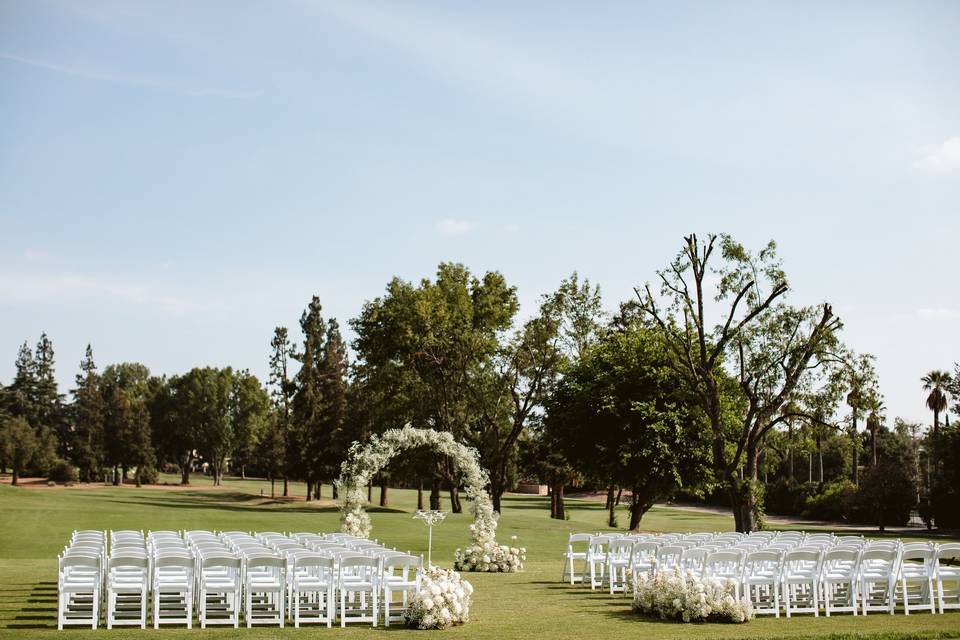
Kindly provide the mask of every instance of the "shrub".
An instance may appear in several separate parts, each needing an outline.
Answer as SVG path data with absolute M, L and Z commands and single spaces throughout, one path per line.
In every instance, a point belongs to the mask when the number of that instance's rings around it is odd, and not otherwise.
M 78 469 L 65 460 L 57 459 L 51 465 L 48 472 L 48 480 L 59 483 L 72 483 L 78 481 Z
M 849 506 L 852 498 L 856 492 L 856 488 L 850 480 L 842 479 L 826 484 L 821 492 L 806 497 L 804 508 L 802 512 L 803 517 L 812 519 L 837 521 L 846 520 L 850 517 Z
M 469 582 L 463 579 L 458 572 L 433 566 L 420 578 L 420 590 L 413 598 L 405 615 L 407 625 L 421 629 L 443 629 L 469 621 L 469 610 L 473 588 Z

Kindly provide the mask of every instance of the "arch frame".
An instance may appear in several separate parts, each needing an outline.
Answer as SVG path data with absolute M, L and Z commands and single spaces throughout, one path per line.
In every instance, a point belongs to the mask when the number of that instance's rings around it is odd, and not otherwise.
M 337 485 L 340 502 L 341 532 L 368 538 L 373 526 L 365 508 L 367 500 L 366 487 L 379 472 L 387 466 L 392 459 L 407 450 L 424 447 L 450 458 L 462 481 L 465 496 L 470 502 L 474 521 L 470 528 L 472 543 L 466 550 L 457 549 L 455 565 L 459 569 L 473 571 L 516 571 L 522 568 L 522 555 L 518 549 L 496 544 L 496 532 L 498 517 L 486 488 L 489 483 L 489 476 L 480 463 L 479 453 L 475 449 L 457 441 L 451 433 L 405 426 L 399 429 L 390 429 L 372 436 L 365 442 L 354 442 L 341 466 L 341 473 Z

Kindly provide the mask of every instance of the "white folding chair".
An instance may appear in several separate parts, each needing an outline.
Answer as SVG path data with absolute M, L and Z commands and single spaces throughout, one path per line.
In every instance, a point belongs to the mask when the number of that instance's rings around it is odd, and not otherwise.
M 606 560 L 607 548 L 612 539 L 610 535 L 595 535 L 590 537 L 588 549 L 587 562 L 589 569 L 591 590 L 595 590 L 598 587 L 602 587 L 606 566 Z
M 563 559 L 563 566 L 562 570 L 561 581 L 564 581 L 569 571 L 570 580 L 570 584 L 573 585 L 577 582 L 584 582 L 587 571 L 587 561 L 591 534 L 581 533 L 569 535 L 567 546 Z M 576 574 L 575 565 L 576 562 L 582 562 L 584 566 L 583 572 L 579 575 Z M 582 544 L 584 549 L 578 551 L 578 546 Z
M 632 538 L 621 538 L 610 542 L 607 551 L 607 566 L 606 571 L 610 594 L 617 592 L 627 593 L 627 571 L 630 566 L 633 548 L 635 543 Z
M 380 588 L 378 577 L 379 561 L 375 558 L 357 554 L 341 556 L 338 561 L 337 589 L 339 593 L 341 627 L 345 627 L 348 622 L 371 622 L 373 627 L 377 625 L 379 611 L 378 606 L 379 602 L 378 593 Z M 371 601 L 369 608 L 366 599 L 369 594 Z M 351 603 L 351 608 L 347 608 L 348 599 Z
M 743 584 L 744 593 L 752 604 L 755 615 L 772 614 L 776 617 L 780 618 L 780 578 L 782 555 L 782 551 L 765 549 L 750 552 L 745 556 Z
M 695 576 L 699 577 L 703 576 L 704 566 L 707 556 L 711 553 L 712 549 L 698 546 L 693 548 L 685 549 L 682 554 L 680 560 L 680 566 L 682 571 L 687 572 L 692 572 Z
M 159 628 L 161 624 L 184 624 L 188 629 L 192 628 L 194 576 L 194 559 L 189 555 L 180 552 L 170 553 L 159 552 L 153 562 L 152 594 L 153 620 L 153 628 Z
M 211 555 L 201 559 L 200 563 L 198 595 L 198 615 L 201 627 L 205 629 L 207 625 L 226 624 L 238 627 L 239 619 L 241 584 L 241 559 L 230 555 Z
M 935 548 L 930 544 L 909 544 L 904 546 L 900 554 L 898 588 L 898 594 L 902 600 L 905 615 L 909 615 L 912 610 L 926 610 L 932 613 L 936 613 L 934 581 L 936 567 Z M 916 603 L 911 605 L 911 600 Z
M 57 627 L 62 630 L 65 625 L 89 625 L 91 629 L 96 629 L 99 619 L 102 577 L 101 572 L 101 558 L 99 554 L 90 555 L 75 553 L 66 555 L 58 560 L 58 604 Z
M 781 586 L 786 617 L 790 618 L 793 613 L 813 613 L 815 617 L 819 617 L 819 592 L 822 554 L 819 549 L 802 547 L 788 551 L 784 554 L 781 566 Z
M 861 600 L 861 609 L 866 616 L 870 611 L 885 611 L 893 616 L 895 609 L 895 587 L 897 576 L 897 563 L 899 551 L 895 548 L 889 548 L 885 545 L 881 547 L 871 545 L 862 551 L 859 564 L 858 589 Z
M 858 602 L 859 549 L 842 545 L 825 551 L 820 572 L 821 595 L 826 616 L 830 617 L 832 613 L 848 612 L 856 616 L 858 612 Z
M 391 622 L 403 622 L 403 613 L 408 608 L 410 598 L 420 591 L 420 578 L 421 558 L 409 555 L 400 555 L 384 557 L 381 578 L 383 594 L 384 624 L 389 627 Z M 392 605 L 396 605 L 397 613 L 391 614 Z M 393 599 L 398 593 L 401 599 L 395 603 Z
M 658 548 L 656 554 L 656 570 L 663 572 L 670 571 L 680 566 L 681 559 L 684 549 L 683 545 L 677 544 L 668 544 Z
M 149 581 L 149 564 L 145 555 L 124 554 L 111 556 L 108 561 L 106 580 L 106 625 L 108 629 L 122 625 L 131 625 L 146 628 Z
M 314 552 L 294 555 L 292 568 L 289 575 L 291 604 L 294 626 L 298 629 L 301 623 L 319 623 L 331 628 L 336 612 L 334 598 L 334 559 Z
M 244 564 L 244 615 L 248 629 L 255 624 L 275 624 L 283 629 L 285 618 L 285 606 L 287 582 L 286 577 L 287 561 L 285 557 L 278 555 L 253 555 L 246 558 Z
M 941 614 L 948 609 L 960 609 L 960 565 L 960 543 L 946 543 L 936 547 L 935 572 L 935 578 L 937 590 L 938 607 Z
M 736 550 L 720 550 L 709 553 L 704 561 L 703 572 L 703 577 L 715 579 L 732 588 L 737 601 L 740 600 L 741 585 L 743 578 L 743 552 Z

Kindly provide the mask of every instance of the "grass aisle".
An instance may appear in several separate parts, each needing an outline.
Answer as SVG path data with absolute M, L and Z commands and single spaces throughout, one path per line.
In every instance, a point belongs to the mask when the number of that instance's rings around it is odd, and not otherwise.
M 164 629 L 159 632 L 130 629 L 99 630 L 96 635 L 120 639 L 150 636 L 169 638 L 256 638 L 334 636 L 353 637 L 400 633 L 434 633 L 442 637 L 499 638 L 783 638 L 816 636 L 890 638 L 960 638 L 960 613 L 857 617 L 757 619 L 745 625 L 688 625 L 643 621 L 631 615 L 628 598 L 606 596 L 559 584 L 560 555 L 570 531 L 602 530 L 605 516 L 602 503 L 571 501 L 569 522 L 549 520 L 544 497 L 506 497 L 498 539 L 507 543 L 514 534 L 529 553 L 526 572 L 508 575 L 468 574 L 476 589 L 470 624 L 443 632 L 423 632 L 354 626 L 345 630 L 310 627 L 280 630 L 275 628 L 198 630 Z M 130 488 L 66 488 L 18 489 L 0 485 L 0 638 L 28 639 L 90 637 L 90 630 L 55 631 L 56 584 L 56 556 L 73 529 L 97 528 L 132 529 L 223 529 L 291 531 L 330 531 L 338 529 L 338 513 L 332 501 L 313 502 L 270 500 L 268 483 L 254 480 L 228 480 L 225 487 L 213 489 L 204 478 L 197 478 L 194 489 Z M 426 527 L 410 517 L 415 507 L 415 492 L 391 489 L 389 509 L 371 508 L 375 537 L 402 550 L 425 554 Z M 663 508 L 654 510 L 644 518 L 644 529 L 661 531 L 716 531 L 732 529 L 732 519 L 722 516 Z M 450 566 L 455 548 L 468 543 L 469 514 L 452 515 L 434 530 L 434 557 L 438 564 Z

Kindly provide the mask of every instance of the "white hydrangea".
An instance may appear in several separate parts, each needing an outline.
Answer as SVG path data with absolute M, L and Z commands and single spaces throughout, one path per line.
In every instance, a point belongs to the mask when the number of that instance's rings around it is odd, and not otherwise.
M 749 600 L 745 599 L 738 600 L 734 597 L 732 585 L 713 578 L 701 578 L 690 572 L 683 572 L 676 568 L 669 571 L 654 571 L 634 576 L 635 594 L 633 604 L 634 610 L 642 615 L 686 622 L 698 622 L 703 621 L 741 623 L 752 619 L 753 613 Z
M 461 475 L 467 499 L 471 501 L 474 522 L 470 527 L 472 544 L 465 549 L 458 549 L 455 554 L 455 569 L 464 571 L 514 572 L 522 570 L 526 555 L 526 548 L 496 544 L 497 516 L 486 488 L 490 480 L 481 465 L 477 451 L 456 441 L 451 433 L 407 426 L 402 429 L 392 429 L 371 437 L 366 444 L 355 441 L 341 467 L 341 475 L 337 483 L 340 499 L 341 531 L 355 536 L 369 537 L 372 527 L 370 519 L 364 508 L 366 501 L 366 487 L 372 478 L 397 454 L 407 449 L 429 446 L 435 452 L 450 457 Z
M 410 605 L 404 615 L 408 625 L 422 629 L 443 629 L 469 621 L 469 610 L 473 586 L 467 581 L 462 579 L 461 575 L 456 571 L 433 566 L 421 576 L 420 588 L 418 592 L 411 600 Z

